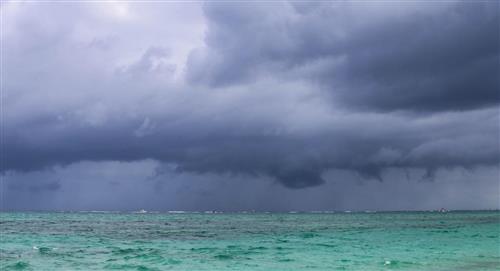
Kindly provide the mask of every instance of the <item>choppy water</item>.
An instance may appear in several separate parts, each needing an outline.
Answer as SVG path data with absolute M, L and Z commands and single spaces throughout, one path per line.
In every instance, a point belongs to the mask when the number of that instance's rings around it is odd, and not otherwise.
M 296 214 L 112 214 L 88 213 L 1 213 L 0 270 L 306 270 L 500 270 L 500 211 L 490 212 L 457 212 L 439 213 L 423 212 Z

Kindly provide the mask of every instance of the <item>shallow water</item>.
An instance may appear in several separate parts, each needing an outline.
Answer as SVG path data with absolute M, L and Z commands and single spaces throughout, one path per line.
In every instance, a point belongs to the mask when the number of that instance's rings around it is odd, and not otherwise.
M 0 213 L 0 270 L 304 270 L 500 270 L 500 211 L 484 212 L 447 212 L 330 213 L 208 214 L 201 213 L 167 214 L 81 213 Z

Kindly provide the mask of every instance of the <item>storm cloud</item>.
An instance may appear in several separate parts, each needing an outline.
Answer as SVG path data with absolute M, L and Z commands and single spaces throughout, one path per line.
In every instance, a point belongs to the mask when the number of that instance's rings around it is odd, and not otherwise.
M 284 80 L 294 77 L 299 77 L 316 83 L 341 103 L 360 109 L 383 111 L 397 110 L 438 111 L 472 109 L 496 105 L 499 101 L 498 59 L 500 46 L 498 37 L 499 29 L 498 2 L 469 3 L 461 1 L 457 3 L 360 3 L 338 2 L 261 4 L 239 3 L 235 4 L 215 3 L 205 6 L 204 10 L 209 22 L 205 47 L 191 54 L 188 77 L 191 81 L 217 86 L 251 82 L 263 77 L 280 77 Z
M 75 169 L 75 175 L 84 176 L 78 169 L 81 164 L 99 168 L 110 163 L 135 163 L 148 169 L 138 177 L 146 185 L 162 187 L 161 179 L 181 179 L 195 187 L 193 179 L 206 177 L 217 188 L 222 180 L 232 179 L 249 187 L 255 182 L 255 193 L 263 193 L 262 182 L 275 182 L 285 189 L 305 190 L 323 186 L 330 187 L 329 180 L 343 181 L 341 187 L 352 189 L 357 182 L 382 181 L 387 188 L 407 181 L 454 185 L 449 176 L 442 177 L 439 172 L 470 172 L 468 179 L 477 176 L 491 187 L 496 185 L 500 160 L 499 131 L 499 7 L 497 2 L 459 2 L 370 3 L 318 2 L 224 3 L 220 2 L 194 3 L 3 3 L 4 27 L 2 38 L 4 75 L 2 171 L 9 183 L 2 188 L 18 193 L 55 193 L 64 189 L 65 181 L 59 179 L 66 168 Z M 230 185 L 225 192 L 238 194 L 236 185 Z M 345 208 L 355 203 L 329 202 Z M 460 185 L 464 187 L 468 184 L 462 175 Z M 105 184 L 98 189 L 113 190 Z M 81 182 L 86 178 L 73 176 Z

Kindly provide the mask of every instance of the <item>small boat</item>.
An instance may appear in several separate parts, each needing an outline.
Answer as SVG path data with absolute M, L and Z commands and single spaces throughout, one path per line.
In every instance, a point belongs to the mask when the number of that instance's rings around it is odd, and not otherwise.
M 147 211 L 143 209 L 141 209 L 141 210 L 133 212 L 134 213 L 139 214 L 143 214 L 147 213 Z

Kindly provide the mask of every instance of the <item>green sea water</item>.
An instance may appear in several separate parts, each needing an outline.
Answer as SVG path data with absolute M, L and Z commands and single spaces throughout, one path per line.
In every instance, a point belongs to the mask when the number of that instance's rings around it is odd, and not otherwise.
M 0 213 L 0 270 L 333 270 L 500 270 L 500 212 L 495 211 L 479 212 L 446 212 L 328 213 L 232 213 L 224 214 L 186 213 L 179 214 L 165 213 L 150 214 L 112 213 Z

